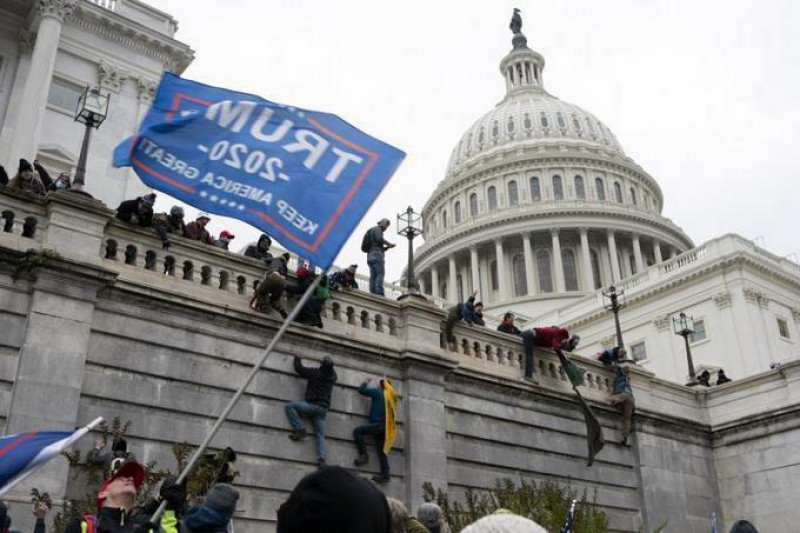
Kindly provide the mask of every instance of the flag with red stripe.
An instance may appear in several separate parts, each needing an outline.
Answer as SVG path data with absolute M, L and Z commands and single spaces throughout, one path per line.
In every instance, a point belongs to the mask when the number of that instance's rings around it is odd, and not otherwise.
M 42 431 L 16 434 L 0 437 L 0 494 L 4 493 L 4 488 L 29 471 L 41 465 L 56 456 L 69 444 L 87 432 L 89 428 L 82 428 L 75 431 Z

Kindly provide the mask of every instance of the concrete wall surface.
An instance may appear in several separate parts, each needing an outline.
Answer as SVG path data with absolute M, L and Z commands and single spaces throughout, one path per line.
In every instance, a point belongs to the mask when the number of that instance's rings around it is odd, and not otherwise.
M 536 385 L 521 380 L 522 346 L 518 339 L 483 328 L 455 327 L 458 350 L 450 353 L 439 345 L 439 325 L 444 315 L 440 308 L 415 299 L 387 300 L 359 291 L 337 292 L 326 307 L 324 329 L 292 325 L 213 443 L 214 449 L 230 445 L 239 453 L 237 486 L 242 495 L 235 519 L 237 533 L 273 531 L 277 509 L 298 481 L 317 467 L 313 440 L 292 443 L 283 408 L 287 401 L 303 398 L 304 383 L 292 370 L 292 355 L 299 354 L 311 365 L 327 354 L 335 359 L 339 376 L 327 422 L 329 461 L 368 476 L 379 469 L 374 451 L 363 469 L 351 466 L 356 454 L 351 431 L 366 420 L 369 401 L 355 390 L 365 377 L 390 377 L 400 397 L 398 438 L 390 457 L 392 480 L 383 490 L 415 507 L 422 501 L 422 483 L 429 481 L 459 499 L 467 488 L 486 489 L 498 478 L 554 480 L 596 493 L 597 503 L 608 514 L 612 531 L 633 532 L 668 521 L 667 532 L 706 532 L 712 511 L 719 517 L 720 531 L 742 517 L 753 521 L 762 532 L 790 531 L 800 514 L 791 496 L 800 493 L 800 416 L 800 363 L 710 389 L 694 389 L 659 379 L 645 369 L 630 368 L 637 407 L 632 447 L 621 447 L 619 413 L 609 405 L 611 373 L 590 359 L 574 356 L 589 371 L 582 391 L 601 422 L 607 443 L 592 467 L 586 467 L 586 429 L 574 395 L 550 351 L 536 352 Z M 14 213 L 8 232 L 0 232 L 0 421 L 6 434 L 41 429 L 69 429 L 100 416 L 133 421 L 128 443 L 141 461 L 175 468 L 170 448 L 176 442 L 199 443 L 280 325 L 279 316 L 252 313 L 248 304 L 262 265 L 248 258 L 177 237 L 166 254 L 153 232 L 120 225 L 102 202 L 62 192 L 36 200 L 16 191 L 0 190 L 0 213 Z M 68 475 L 66 461 L 59 458 L 11 492 L 12 517 L 23 530 L 29 525 L 28 492 L 35 486 L 61 499 L 86 489 Z M 54 249 L 59 255 L 21 270 L 40 249 Z M 22 237 L 23 221 L 32 217 L 38 222 L 34 237 Z M 93 440 L 86 437 L 75 448 L 89 450 Z

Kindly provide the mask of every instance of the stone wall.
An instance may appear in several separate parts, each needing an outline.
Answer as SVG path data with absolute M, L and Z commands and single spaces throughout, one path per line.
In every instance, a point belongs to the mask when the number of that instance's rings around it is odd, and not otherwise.
M 285 402 L 302 397 L 304 384 L 292 371 L 293 353 L 315 361 L 328 354 L 336 360 L 339 377 L 327 423 L 330 463 L 351 466 L 356 453 L 351 430 L 365 421 L 369 402 L 355 390 L 366 376 L 389 376 L 401 397 L 398 438 L 390 457 L 393 478 L 385 493 L 418 506 L 426 480 L 459 499 L 467 488 L 487 488 L 498 478 L 555 480 L 597 493 L 597 502 L 609 516 L 612 530 L 631 532 L 669 520 L 668 531 L 706 531 L 712 510 L 726 526 L 739 517 L 753 519 L 763 531 L 786 531 L 779 526 L 800 517 L 789 496 L 800 490 L 796 475 L 800 388 L 800 364 L 710 390 L 694 390 L 660 380 L 644 369 L 631 370 L 637 402 L 636 428 L 631 449 L 619 446 L 619 414 L 608 406 L 611 374 L 591 360 L 580 360 L 589 371 L 583 392 L 602 423 L 607 443 L 593 467 L 586 467 L 585 426 L 573 394 L 552 353 L 536 352 L 536 385 L 520 381 L 522 352 L 519 340 L 484 328 L 456 327 L 457 353 L 439 347 L 440 308 L 416 300 L 390 301 L 357 291 L 337 293 L 327 307 L 324 329 L 292 326 L 213 443 L 215 449 L 230 445 L 239 452 L 241 476 L 235 481 L 243 494 L 236 518 L 237 532 L 272 531 L 277 508 L 300 478 L 316 468 L 314 442 L 291 443 L 283 408 Z M 133 420 L 129 443 L 140 459 L 174 468 L 170 446 L 180 442 L 199 443 L 280 324 L 278 317 L 252 313 L 247 305 L 261 268 L 256 261 L 178 238 L 166 254 L 152 233 L 119 225 L 102 204 L 61 193 L 41 201 L 0 190 L 0 210 L 18 213 L 10 232 L 0 232 L 0 411 L 6 433 L 45 428 L 71 428 L 100 416 Z M 84 488 L 68 478 L 65 460 L 57 460 L 9 495 L 18 525 L 28 520 L 27 491 L 34 485 L 58 497 L 77 494 Z M 12 279 L 26 249 L 55 248 L 61 256 Z M 33 238 L 21 237 L 21 221 L 30 215 L 40 221 Z M 365 475 L 378 471 L 373 452 L 370 463 L 357 471 Z M 88 450 L 92 439 L 86 438 L 76 446 Z

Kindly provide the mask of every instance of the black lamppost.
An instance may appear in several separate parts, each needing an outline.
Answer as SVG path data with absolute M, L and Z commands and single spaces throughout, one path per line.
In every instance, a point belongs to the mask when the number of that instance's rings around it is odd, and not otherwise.
M 674 333 L 684 338 L 690 380 L 687 384 L 687 386 L 695 386 L 699 384 L 697 380 L 689 343 L 689 336 L 694 333 L 694 327 L 693 318 L 681 312 L 678 317 L 673 317 Z
M 423 233 L 422 224 L 422 216 L 414 211 L 410 205 L 405 212 L 397 215 L 398 234 L 404 236 L 408 239 L 408 263 L 406 273 L 406 290 L 408 291 L 397 299 L 401 299 L 412 296 L 416 298 L 425 299 L 419 292 L 416 279 L 414 275 L 413 258 L 413 239 Z
M 75 121 L 85 124 L 85 129 L 77 169 L 71 187 L 69 191 L 92 197 L 84 190 L 86 166 L 92 129 L 99 128 L 107 116 L 110 95 L 101 91 L 98 87 L 87 86 L 79 99 L 76 112 Z
M 624 291 L 618 291 L 613 285 L 609 287 L 608 292 L 603 292 L 602 294 L 604 298 L 604 307 L 612 312 L 614 316 L 617 344 L 617 345 L 621 350 L 624 346 L 619 318 L 619 311 L 626 306 Z M 608 303 L 605 303 L 607 299 Z

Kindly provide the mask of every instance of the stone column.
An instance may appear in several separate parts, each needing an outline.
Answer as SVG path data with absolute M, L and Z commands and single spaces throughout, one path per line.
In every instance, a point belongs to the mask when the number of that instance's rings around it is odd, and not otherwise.
M 636 233 L 632 237 L 633 251 L 637 273 L 641 273 L 644 269 L 644 264 L 641 249 L 639 237 Z
M 656 264 L 662 263 L 663 261 L 661 247 L 660 243 L 656 240 L 654 238 L 653 243 L 653 247 L 654 257 Z
M 99 290 L 114 282 L 117 274 L 102 267 L 59 259 L 49 259 L 45 266 L 34 269 L 35 280 L 28 283 L 31 296 L 13 391 L 10 397 L 5 433 L 9 434 L 48 429 L 71 430 L 77 426 L 92 421 L 79 419 L 79 406 L 91 333 L 93 314 Z M 65 493 L 68 476 L 68 466 L 65 461 L 57 460 L 49 463 L 41 470 L 14 488 L 10 498 L 26 497 L 33 486 L 57 496 Z
M 499 289 L 499 297 L 500 301 L 504 301 L 508 299 L 508 294 L 505 263 L 504 252 L 502 243 L 502 239 L 497 239 L 495 242 L 496 259 Z
M 470 263 L 472 286 L 472 291 L 480 291 L 481 286 L 480 282 L 479 271 L 479 263 L 478 252 L 477 247 L 470 247 Z M 479 297 L 483 298 L 484 294 Z
M 41 129 L 44 115 L 63 23 L 65 18 L 70 15 L 77 5 L 79 0 L 39 0 L 36 4 L 37 13 L 41 18 L 28 74 L 17 113 L 11 141 L 9 162 L 25 158 L 32 161 L 36 156 L 40 140 Z
M 448 256 L 448 266 L 449 270 L 448 283 L 447 299 L 451 302 L 455 304 L 459 302 L 459 299 L 457 287 L 457 273 L 455 255 Z
M 534 259 L 531 241 L 531 233 L 527 233 L 523 235 L 523 247 L 525 267 L 526 282 L 529 295 L 533 295 L 536 289 L 534 273 Z
M 423 294 L 429 294 L 427 290 L 426 284 L 423 271 L 422 273 L 421 271 L 419 275 L 416 279 L 419 285 L 420 292 Z
M 584 282 L 584 291 L 593 291 L 595 287 L 595 281 L 593 276 L 593 272 L 588 237 L 588 228 L 579 228 L 580 233 L 581 247 L 581 253 L 583 261 L 583 266 L 584 274 L 583 278 Z M 601 280 L 597 280 L 598 284 Z
M 607 235 L 610 260 L 614 282 L 619 282 L 621 279 L 621 274 L 615 238 L 615 234 L 614 230 L 608 230 Z
M 432 283 L 431 291 L 431 295 L 437 298 L 440 297 L 440 288 L 438 270 L 436 264 L 431 265 L 431 285 Z
M 563 265 L 561 251 L 559 233 L 559 229 L 550 229 L 551 236 L 554 271 L 555 292 L 562 293 L 566 291 L 565 286 Z

